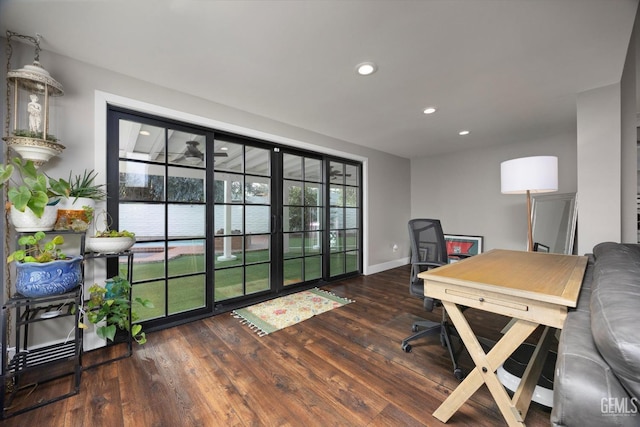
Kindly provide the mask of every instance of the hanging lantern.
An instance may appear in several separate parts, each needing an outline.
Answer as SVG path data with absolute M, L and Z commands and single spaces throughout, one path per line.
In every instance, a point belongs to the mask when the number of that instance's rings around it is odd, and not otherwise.
M 53 106 L 52 98 L 64 95 L 62 85 L 58 82 L 40 65 L 39 58 L 40 48 L 39 44 L 40 36 L 36 38 L 21 35 L 7 30 L 8 47 L 11 53 L 11 37 L 18 37 L 28 40 L 36 46 L 36 52 L 33 64 L 27 65 L 20 69 L 7 71 L 8 93 L 8 99 L 7 135 L 4 139 L 8 146 L 15 151 L 24 159 L 33 161 L 36 166 L 44 164 L 52 157 L 61 153 L 65 147 L 59 143 L 55 135 L 50 132 L 51 126 L 51 111 Z M 10 69 L 10 52 L 6 69 Z

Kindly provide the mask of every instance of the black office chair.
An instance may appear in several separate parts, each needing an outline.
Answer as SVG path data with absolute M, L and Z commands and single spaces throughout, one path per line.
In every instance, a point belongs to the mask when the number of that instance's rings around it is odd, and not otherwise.
M 411 219 L 408 224 L 411 246 L 411 265 L 410 294 L 422 299 L 424 308 L 431 313 L 435 305 L 440 305 L 439 301 L 424 296 L 424 281 L 416 276 L 421 272 L 448 264 L 448 257 L 446 244 L 440 221 L 433 219 Z M 426 320 L 416 321 L 412 327 L 413 334 L 402 341 L 402 350 L 409 353 L 412 348 L 410 342 L 426 336 L 439 334 L 442 345 L 448 349 L 454 368 L 454 375 L 461 380 L 464 376 L 463 370 L 458 366 L 457 359 L 463 348 L 462 342 L 458 337 L 459 347 L 456 351 L 452 344 L 452 338 L 455 334 L 455 330 L 448 320 L 445 309 L 443 307 L 442 322 L 435 322 Z

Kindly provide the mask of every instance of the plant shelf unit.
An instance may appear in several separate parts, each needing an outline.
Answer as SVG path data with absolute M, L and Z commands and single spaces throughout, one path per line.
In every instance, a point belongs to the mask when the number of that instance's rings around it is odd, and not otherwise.
M 37 328 L 54 319 L 71 318 L 75 327 L 79 319 L 77 307 L 82 301 L 80 285 L 74 291 L 58 295 L 42 297 L 25 297 L 17 295 L 9 299 L 2 307 L 1 332 L 3 345 L 1 378 L 5 388 L 0 395 L 0 405 L 2 409 L 2 419 L 23 413 L 77 394 L 80 390 L 82 346 L 82 331 L 76 326 L 72 337 L 56 343 L 42 346 L 33 346 L 29 344 L 29 335 Z M 12 337 L 7 336 L 7 321 L 10 313 L 15 330 L 11 358 L 7 352 Z
M 82 305 L 82 284 L 73 290 L 63 294 L 35 297 L 27 297 L 17 293 L 6 301 L 2 301 L 0 324 L 1 331 L 0 362 L 0 378 L 4 387 L 0 395 L 0 419 L 11 417 L 78 394 L 81 382 L 83 334 L 78 325 L 80 311 L 76 309 Z M 47 334 L 46 329 L 60 327 L 56 322 L 61 322 L 73 332 L 64 339 L 54 339 L 53 343 L 39 344 L 30 343 L 30 336 Z M 80 256 L 85 252 L 85 234 L 72 231 L 55 231 L 50 233 L 78 239 L 72 243 Z M 16 241 L 24 235 L 33 234 L 28 232 L 17 232 Z M 84 280 L 84 262 L 81 267 L 82 283 Z M 8 326 L 12 326 L 13 336 L 9 336 Z M 5 298 L 0 293 L 0 300 Z
M 126 258 L 127 280 L 132 281 L 133 271 L 133 254 L 131 250 L 115 253 L 85 252 L 85 233 L 64 230 L 49 232 L 53 234 L 60 234 L 66 237 L 76 236 L 78 241 L 73 243 L 83 257 L 82 268 L 82 284 L 72 291 L 67 293 L 42 297 L 27 297 L 17 294 L 5 301 L 0 293 L 1 312 L 0 325 L 2 329 L 0 350 L 1 372 L 0 379 L 6 388 L 0 393 L 0 419 L 6 419 L 66 398 L 79 393 L 82 371 L 129 357 L 133 354 L 133 338 L 128 334 L 103 347 L 85 352 L 83 348 L 83 330 L 77 326 L 81 320 L 81 310 L 76 309 L 85 305 L 83 294 L 86 263 L 101 259 L 117 259 Z M 73 333 L 64 340 L 51 344 L 39 346 L 29 344 L 31 334 L 44 325 L 63 318 L 71 319 L 73 323 Z M 13 336 L 9 336 L 8 331 L 9 321 L 13 329 Z M 30 233 L 17 233 L 17 238 Z M 87 363 L 83 363 L 83 355 L 87 356 Z M 131 311 L 131 291 L 129 297 Z M 124 346 L 124 351 L 118 350 Z

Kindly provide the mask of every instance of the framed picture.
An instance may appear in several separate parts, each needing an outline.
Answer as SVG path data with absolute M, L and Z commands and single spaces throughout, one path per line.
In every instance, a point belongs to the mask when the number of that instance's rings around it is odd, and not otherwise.
M 534 242 L 533 251 L 538 252 L 542 252 L 549 253 L 550 251 L 550 247 L 537 242 Z
M 454 262 L 459 259 L 456 255 L 466 256 L 464 257 L 475 255 L 482 253 L 483 247 L 483 236 L 462 235 L 446 234 L 444 235 L 447 247 L 447 252 L 450 258 L 450 262 Z

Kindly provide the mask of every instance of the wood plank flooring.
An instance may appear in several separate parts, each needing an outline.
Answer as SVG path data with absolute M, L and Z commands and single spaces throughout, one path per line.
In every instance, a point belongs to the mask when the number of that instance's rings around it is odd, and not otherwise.
M 411 353 L 403 353 L 400 341 L 409 334 L 412 322 L 419 317 L 439 320 L 442 312 L 425 313 L 419 300 L 408 295 L 409 268 L 401 267 L 373 275 L 346 280 L 322 288 L 357 301 L 261 338 L 228 313 L 151 334 L 143 347 L 135 345 L 132 357 L 88 370 L 83 373 L 80 394 L 0 422 L 4 426 L 40 425 L 77 427 L 126 426 L 138 427 L 219 426 L 437 426 L 445 425 L 430 415 L 457 385 L 446 350 L 435 336 L 416 342 Z M 506 424 L 484 385 L 448 422 L 448 426 L 496 426 Z M 468 309 L 466 313 L 477 335 L 496 340 L 509 319 Z M 549 411 L 534 403 L 526 419 L 528 426 L 549 426 Z M 461 362 L 468 371 L 473 365 L 465 353 Z

